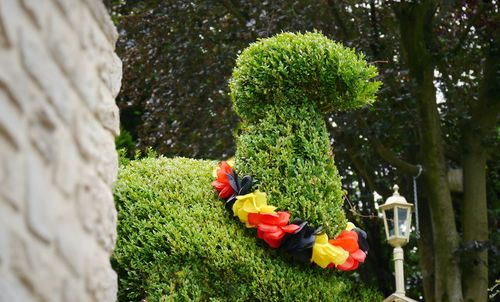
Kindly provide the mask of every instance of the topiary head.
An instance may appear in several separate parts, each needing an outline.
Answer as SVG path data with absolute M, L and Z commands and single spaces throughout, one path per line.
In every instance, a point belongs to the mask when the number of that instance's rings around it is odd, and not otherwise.
M 239 57 L 230 82 L 231 95 L 234 107 L 237 113 L 245 120 L 257 118 L 267 111 L 268 106 L 291 106 L 300 107 L 303 103 L 314 104 L 319 111 L 326 113 L 334 110 L 353 109 L 373 102 L 380 83 L 372 80 L 378 75 L 376 68 L 367 64 L 362 54 L 356 54 L 353 50 L 331 40 L 320 33 L 315 32 L 306 34 L 283 33 L 254 43 L 244 50 Z

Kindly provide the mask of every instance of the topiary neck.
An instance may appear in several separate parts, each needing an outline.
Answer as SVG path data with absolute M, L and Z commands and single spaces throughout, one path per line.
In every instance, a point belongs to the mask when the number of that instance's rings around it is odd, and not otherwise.
M 270 203 L 283 210 L 288 210 L 295 215 L 309 221 L 317 226 L 322 225 L 330 235 L 334 235 L 344 228 L 346 221 L 342 208 L 343 201 L 342 196 L 340 178 L 334 163 L 330 142 L 323 116 L 312 105 L 299 107 L 272 107 L 266 108 L 266 114 L 257 120 L 247 121 L 242 122 L 242 132 L 237 141 L 236 163 L 241 175 L 253 175 L 258 181 L 259 190 L 267 193 Z

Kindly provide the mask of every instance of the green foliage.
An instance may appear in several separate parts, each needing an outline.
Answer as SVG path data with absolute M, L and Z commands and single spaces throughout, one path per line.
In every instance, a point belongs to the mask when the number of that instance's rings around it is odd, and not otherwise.
M 126 129 L 120 129 L 120 134 L 116 137 L 115 141 L 116 149 L 119 150 L 126 150 L 124 151 L 123 151 L 125 156 L 131 157 L 133 153 L 135 148 L 135 144 L 132 136 L 129 131 L 125 130 Z
M 270 203 L 280 209 L 289 210 L 294 218 L 302 218 L 317 226 L 321 225 L 331 237 L 344 229 L 347 222 L 342 208 L 343 202 L 340 177 L 334 163 L 327 130 L 322 116 L 310 105 L 302 108 L 278 108 L 269 111 L 258 123 L 243 124 L 242 132 L 237 141 L 237 165 L 240 175 L 251 175 L 259 181 L 260 190 L 268 194 Z
M 256 236 L 254 229 L 248 229 L 228 213 L 211 185 L 216 162 L 179 158 L 170 159 L 150 157 L 132 161 L 127 165 L 121 166 L 115 189 L 115 195 L 118 212 L 118 238 L 113 258 L 113 264 L 119 275 L 119 301 L 138 301 L 146 297 L 148 301 L 277 301 L 380 301 L 381 297 L 375 291 L 365 288 L 358 288 L 346 278 L 344 274 L 318 268 L 313 265 L 300 265 L 291 263 L 278 252 L 266 247 Z
M 301 218 L 322 226 L 331 237 L 345 228 L 346 221 L 342 207 L 343 201 L 339 174 L 335 166 L 323 114 L 334 109 L 349 109 L 373 102 L 380 82 L 371 81 L 377 74 L 377 69 L 364 61 L 362 56 L 316 32 L 303 34 L 283 33 L 268 39 L 261 40 L 245 49 L 239 57 L 230 83 L 233 106 L 242 119 L 242 132 L 237 141 L 237 165 L 242 173 L 252 175 L 261 182 L 261 190 L 268 193 L 272 204 L 282 209 L 289 209 L 295 218 Z
M 327 112 L 340 109 L 352 109 L 371 103 L 375 100 L 375 94 L 381 83 L 372 80 L 378 74 L 376 67 L 367 65 L 362 54 L 356 54 L 353 50 L 331 40 L 318 32 L 304 34 L 284 33 L 257 42 L 252 44 L 242 52 L 237 61 L 230 84 L 232 101 L 236 112 L 244 119 L 259 117 L 268 110 L 268 105 L 291 106 L 299 107 L 303 104 L 314 103 L 320 111 Z

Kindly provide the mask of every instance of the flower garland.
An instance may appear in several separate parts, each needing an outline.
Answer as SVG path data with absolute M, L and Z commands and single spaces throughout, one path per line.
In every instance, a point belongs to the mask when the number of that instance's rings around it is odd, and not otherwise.
M 290 212 L 276 211 L 276 207 L 267 204 L 267 195 L 259 190 L 252 191 L 253 180 L 251 176 L 245 176 L 240 180 L 229 162 L 222 161 L 215 172 L 216 180 L 211 184 L 219 193 L 219 197 L 224 200 L 227 209 L 249 228 L 257 228 L 257 236 L 265 241 L 271 248 L 280 249 L 290 255 L 292 259 L 301 262 L 313 262 L 323 268 L 336 268 L 343 271 L 348 271 L 357 269 L 360 263 L 364 262 L 368 251 L 367 236 L 366 232 L 349 222 L 346 228 L 334 239 L 329 240 L 327 234 L 321 231 L 321 227 L 316 229 L 310 226 L 307 221 L 296 219 L 290 222 Z

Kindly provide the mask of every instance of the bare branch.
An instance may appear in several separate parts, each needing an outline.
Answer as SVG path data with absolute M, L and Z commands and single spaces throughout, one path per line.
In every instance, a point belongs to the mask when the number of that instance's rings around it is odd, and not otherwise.
M 417 174 L 419 170 L 417 166 L 409 163 L 399 158 L 394 152 L 383 145 L 381 141 L 376 138 L 372 137 L 368 139 L 370 143 L 374 148 L 377 153 L 383 160 L 405 173 L 413 175 Z
M 420 169 L 415 165 L 407 162 L 398 157 L 395 153 L 384 145 L 375 135 L 372 135 L 367 137 L 370 144 L 374 149 L 379 156 L 385 161 L 399 170 L 407 174 L 416 175 Z M 360 125 L 364 128 L 369 129 L 367 124 L 362 118 L 358 116 L 357 120 L 359 125 Z

